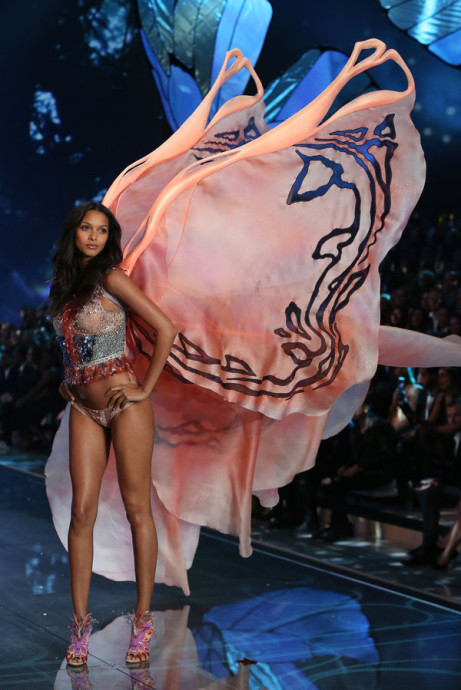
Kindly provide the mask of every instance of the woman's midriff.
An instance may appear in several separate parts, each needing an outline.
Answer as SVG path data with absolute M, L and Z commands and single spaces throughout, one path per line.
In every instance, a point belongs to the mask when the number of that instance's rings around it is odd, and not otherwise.
M 87 384 L 74 385 L 70 387 L 72 391 L 81 402 L 87 407 L 93 409 L 104 409 L 108 407 L 108 400 L 106 393 L 111 387 L 126 383 L 136 383 L 136 378 L 134 374 L 129 372 L 123 372 L 111 376 L 107 378 Z

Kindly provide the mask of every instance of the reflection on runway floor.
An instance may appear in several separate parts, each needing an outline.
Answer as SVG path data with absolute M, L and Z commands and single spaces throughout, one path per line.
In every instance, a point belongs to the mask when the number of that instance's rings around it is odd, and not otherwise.
M 308 662 L 328 658 L 334 659 L 337 670 L 344 670 L 348 663 L 359 662 L 369 668 L 366 687 L 375 687 L 379 656 L 369 632 L 369 624 L 357 601 L 345 595 L 307 588 L 296 588 L 273 591 L 263 596 L 211 608 L 193 632 L 188 628 L 190 605 L 182 609 L 152 613 L 157 637 L 153 643 L 150 664 L 129 671 L 131 686 L 121 676 L 118 667 L 128 646 L 130 629 L 127 617 L 119 617 L 91 636 L 89 663 L 79 672 L 68 670 L 64 658 L 56 678 L 55 689 L 92 687 L 94 682 L 103 687 L 102 682 L 112 690 L 140 686 L 170 689 L 184 687 L 213 689 L 234 687 L 240 690 L 249 690 L 250 686 L 261 688 L 281 688 L 278 678 L 289 678 L 291 688 L 305 688 L 308 680 L 301 666 Z M 253 663 L 244 663 L 251 653 Z M 101 667 L 100 659 L 110 666 Z M 63 675 L 66 669 L 69 680 Z
M 461 613 L 367 583 L 348 575 L 336 574 L 305 559 L 267 548 L 257 548 L 251 559 L 240 559 L 234 539 L 204 532 L 190 577 L 192 596 L 188 599 L 177 588 L 155 587 L 153 616 L 157 637 L 152 641 L 150 664 L 128 669 L 124 661 L 131 628 L 121 612 L 130 610 L 134 596 L 134 583 L 113 582 L 94 575 L 92 584 L 90 608 L 99 621 L 91 638 L 88 664 L 79 671 L 67 668 L 64 657 L 68 639 L 71 612 L 67 557 L 55 534 L 45 496 L 43 482 L 0 467 L 0 549 L 0 613 L 3 639 L 0 648 L 0 688 L 93 688 L 103 690 L 154 688 L 158 690 L 236 689 L 241 690 L 318 690 L 457 689 L 461 686 Z

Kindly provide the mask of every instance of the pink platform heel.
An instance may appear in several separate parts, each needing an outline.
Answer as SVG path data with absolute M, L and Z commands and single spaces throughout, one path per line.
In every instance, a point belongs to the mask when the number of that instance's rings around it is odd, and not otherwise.
M 126 664 L 138 664 L 147 661 L 150 655 L 149 644 L 154 631 L 151 613 L 149 611 L 134 614 L 132 622 L 132 630 L 130 642 L 128 650 L 126 654 Z
M 91 633 L 94 620 L 91 614 L 87 614 L 83 619 L 74 615 L 72 622 L 71 636 L 71 640 L 66 653 L 66 660 L 69 665 L 73 667 L 82 666 L 87 663 L 89 638 Z

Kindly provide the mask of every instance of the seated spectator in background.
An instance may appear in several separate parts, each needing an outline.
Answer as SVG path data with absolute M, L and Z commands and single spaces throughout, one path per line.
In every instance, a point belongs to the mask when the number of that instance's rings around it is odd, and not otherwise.
M 412 551 L 409 559 L 405 561 L 405 565 L 416 566 L 436 563 L 439 519 L 442 499 L 458 500 L 461 493 L 461 401 L 449 402 L 447 409 L 447 423 L 436 426 L 434 430 L 438 435 L 438 442 L 443 437 L 445 443 L 430 443 L 430 462 L 427 466 L 428 473 L 422 480 L 416 491 L 420 504 L 423 520 L 423 538 L 420 547 Z
M 395 373 L 397 380 L 397 385 L 394 391 L 388 419 L 398 437 L 406 432 L 411 431 L 416 421 L 419 399 L 423 389 L 421 385 L 416 382 L 412 368 L 396 368 Z
M 460 289 L 459 278 L 459 272 L 451 270 L 445 274 L 443 283 L 442 296 L 443 304 L 451 309 L 457 308 L 458 302 L 458 297 Z
M 429 418 L 433 408 L 437 392 L 438 392 L 438 368 L 420 368 L 418 375 L 417 380 L 422 389 L 418 399 L 418 404 L 416 418 L 417 423 L 426 422 Z
M 34 327 L 34 331 L 41 343 L 47 343 L 53 333 L 52 327 L 47 316 L 47 309 L 45 304 L 36 308 L 35 310 Z
M 348 521 L 345 502 L 347 493 L 356 490 L 372 490 L 389 483 L 393 478 L 393 473 L 395 453 L 395 436 L 394 431 L 388 421 L 373 414 L 370 410 L 368 404 L 363 404 L 356 413 L 350 428 L 349 447 L 348 455 L 344 457 L 345 461 L 333 476 L 323 478 L 321 483 L 322 487 L 329 497 L 331 506 L 331 519 L 330 526 L 324 530 L 321 536 L 327 541 L 334 541 L 353 535 L 353 525 Z
M 444 306 L 440 306 L 436 313 L 437 328 L 429 333 L 437 337 L 445 337 L 450 334 L 450 321 L 451 315 L 448 308 Z
M 459 389 L 454 369 L 439 368 L 437 372 L 437 389 L 434 396 L 432 392 L 430 402 L 425 395 L 425 413 L 424 418 L 419 418 L 415 433 L 413 453 L 413 483 L 417 484 L 422 478 L 432 477 L 435 463 L 442 461 L 451 443 L 449 437 L 452 426 L 448 426 L 447 415 L 448 407 L 453 404 L 459 395 Z M 430 404 L 430 411 L 427 410 Z
M 429 330 L 430 326 L 430 322 L 426 313 L 421 307 L 416 307 L 410 310 L 407 326 L 409 329 L 418 332 L 425 333 Z
M 454 420 L 449 420 L 449 411 L 452 407 L 452 413 L 459 401 L 456 397 L 456 392 L 452 394 L 448 392 L 440 390 L 440 383 L 448 374 L 452 375 L 452 371 L 440 369 L 438 374 L 439 386 L 439 390 L 436 395 L 433 406 L 427 422 L 420 426 L 421 437 L 421 475 L 424 477 L 432 477 L 437 471 L 437 467 L 445 464 L 446 457 L 450 456 L 452 445 L 452 436 L 454 432 Z
M 391 369 L 379 364 L 376 371 L 371 381 L 367 397 L 367 401 L 376 416 L 386 419 L 388 418 L 389 413 L 393 397 L 393 374 Z
M 65 402 L 58 390 L 61 380 L 61 373 L 58 367 L 54 351 L 50 348 L 45 348 L 40 354 L 40 362 L 37 368 L 38 380 L 19 396 L 14 400 L 14 416 L 12 425 L 19 437 L 17 443 L 23 448 L 29 448 L 32 444 L 32 440 L 37 441 L 37 445 L 43 449 L 48 449 L 52 440 L 42 427 L 45 419 L 49 418 L 47 425 L 53 427 L 53 421 L 58 414 L 65 406 Z
M 461 318 L 458 312 L 457 311 L 453 313 L 452 314 L 450 318 L 450 334 L 461 336 Z
M 294 530 L 296 534 L 307 536 L 316 536 L 319 530 L 319 521 L 317 511 L 317 496 L 322 479 L 336 475 L 339 469 L 344 463 L 344 459 L 349 457 L 350 451 L 350 427 L 348 426 L 334 436 L 323 440 L 320 444 L 315 464 L 311 469 L 298 475 L 294 480 L 295 492 L 302 509 L 302 522 Z
M 20 346 L 24 345 L 24 339 L 21 330 L 13 328 L 10 333 L 8 350 L 12 355 L 15 349 L 18 345 Z
M 427 295 L 431 291 L 435 284 L 435 276 L 434 272 L 426 269 L 424 269 L 419 272 L 417 280 L 413 282 L 410 292 L 409 299 L 409 306 L 413 308 L 423 307 L 422 302 L 423 295 Z
M 420 297 L 425 293 L 430 291 L 435 285 L 435 274 L 432 270 L 424 269 L 419 272 L 418 279 L 418 285 L 420 293 Z
M 40 378 L 40 373 L 39 369 L 42 355 L 42 351 L 40 347 L 36 345 L 32 345 L 27 348 L 26 360 L 21 366 L 19 372 L 17 387 L 14 397 L 17 400 L 23 397 L 30 389 L 34 387 Z
M 23 305 L 20 311 L 21 325 L 21 330 L 23 331 L 34 328 L 34 322 L 35 312 L 34 308 L 33 308 L 28 305 Z
M 420 402 L 420 397 L 423 393 L 423 387 L 416 383 L 412 368 L 396 368 L 397 382 L 393 395 L 392 403 L 389 412 L 388 419 L 396 434 L 396 451 L 395 474 L 399 498 L 403 500 L 407 499 L 413 472 L 413 460 L 414 440 Z
M 430 326 L 430 332 L 436 333 L 439 327 L 437 315 L 442 303 L 441 290 L 433 289 L 422 296 L 421 307 L 423 307 L 428 314 Z
M 454 402 L 460 396 L 460 389 L 456 374 L 454 369 L 442 368 L 438 368 L 438 390 L 435 397 L 433 406 L 428 418 L 428 425 L 435 426 L 445 423 L 448 406 Z
M 26 361 L 27 348 L 23 345 L 17 345 L 13 352 L 10 365 L 5 371 L 5 375 L 4 390 L 0 398 L 0 427 L 2 435 L 2 439 L 7 445 L 11 445 L 12 424 L 14 409 L 14 401 L 18 391 L 18 383 L 21 369 Z
M 392 327 L 404 328 L 406 324 L 406 313 L 402 307 L 397 306 L 393 307 L 390 313 L 390 320 L 389 322 Z
M 46 314 L 47 310 L 45 304 L 40 306 L 36 307 L 35 311 L 34 322 L 34 328 L 38 328 L 47 326 L 48 322 Z
M 391 308 L 400 308 L 405 313 L 407 309 L 408 301 L 407 291 L 405 287 L 401 286 L 392 291 L 390 301 L 391 299 Z

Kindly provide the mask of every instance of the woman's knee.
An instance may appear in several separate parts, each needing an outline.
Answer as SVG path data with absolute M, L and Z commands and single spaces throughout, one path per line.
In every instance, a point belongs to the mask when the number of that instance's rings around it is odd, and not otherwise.
M 90 504 L 76 502 L 74 501 L 72 505 L 71 516 L 71 528 L 78 530 L 88 530 L 93 528 L 97 515 L 97 507 Z
M 125 507 L 127 519 L 130 525 L 133 529 L 137 529 L 142 527 L 146 525 L 150 525 L 153 521 L 152 512 L 150 505 L 146 506 L 142 506 L 138 504 L 135 503 L 131 504 L 125 504 Z

